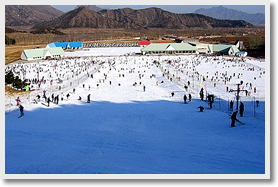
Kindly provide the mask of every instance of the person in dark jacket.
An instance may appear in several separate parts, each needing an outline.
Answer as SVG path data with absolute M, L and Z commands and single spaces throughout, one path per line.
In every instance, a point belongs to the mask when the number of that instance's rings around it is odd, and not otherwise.
M 19 107 L 20 111 L 20 116 L 18 118 L 22 117 L 23 115 L 24 117 L 24 108 L 21 104 Z
M 189 92 L 189 100 L 190 102 L 192 97 L 190 93 Z
M 244 105 L 241 101 L 240 103 L 240 107 L 239 105 L 240 112 L 239 110 L 240 114 L 240 117 L 243 117 Z
M 236 127 L 235 124 L 236 119 L 237 120 L 236 116 L 238 112 L 239 111 L 235 111 L 235 113 L 234 111 L 231 117 L 231 121 L 232 119 L 231 123 L 231 127 Z
M 49 96 L 47 100 L 48 106 L 49 108 L 50 102 L 50 98 Z
M 233 111 L 233 104 L 234 104 L 232 100 L 230 102 L 230 110 Z
M 87 103 L 90 103 L 90 94 L 88 94 L 87 99 Z
M 202 101 L 203 101 L 204 96 L 204 92 L 202 87 L 199 94 Z
M 172 98 L 174 96 L 174 92 L 172 92 L 171 94 Z
M 214 95 L 210 95 L 212 94 L 208 95 L 208 99 L 210 107 L 211 110 L 212 106 L 212 105 L 214 101 Z
M 66 96 L 67 97 L 67 101 L 70 96 L 69 92 Z
M 198 106 L 200 107 L 196 107 L 200 109 L 200 112 L 203 112 L 204 108 L 203 106 Z
M 187 97 L 185 93 L 184 96 L 184 103 L 187 103 Z

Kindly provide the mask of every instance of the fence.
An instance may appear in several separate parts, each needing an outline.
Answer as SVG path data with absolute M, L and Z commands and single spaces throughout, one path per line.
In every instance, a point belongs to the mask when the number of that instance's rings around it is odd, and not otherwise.
M 83 48 L 90 48 L 105 47 L 138 47 L 141 45 L 137 42 L 133 43 L 123 42 L 121 43 L 85 43 L 83 44 Z

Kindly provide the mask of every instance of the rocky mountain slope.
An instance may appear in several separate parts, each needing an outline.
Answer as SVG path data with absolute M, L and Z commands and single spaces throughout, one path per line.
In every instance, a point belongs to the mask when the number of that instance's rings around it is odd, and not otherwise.
M 112 10 L 108 10 L 104 9 L 96 12 L 87 7 L 82 6 L 76 9 L 66 13 L 59 17 L 51 21 L 46 21 L 38 24 L 33 28 L 47 27 L 56 28 L 54 29 L 61 28 L 84 27 L 99 28 L 115 28 L 138 29 L 158 28 L 173 29 L 182 29 L 194 27 L 203 28 L 230 27 L 244 27 L 253 27 L 253 25 L 245 21 L 239 20 L 221 20 L 198 14 L 177 14 L 173 13 L 157 8 L 151 8 L 135 10 L 130 8 L 116 9 Z
M 77 4 L 76 9 L 80 7 L 85 6 L 96 12 L 100 11 L 101 10 L 103 9 L 95 5 L 78 5 Z
M 5 26 L 28 26 L 37 24 L 43 21 L 47 21 L 52 20 L 62 15 L 64 13 L 63 12 L 54 8 L 49 5 L 5 5 Z

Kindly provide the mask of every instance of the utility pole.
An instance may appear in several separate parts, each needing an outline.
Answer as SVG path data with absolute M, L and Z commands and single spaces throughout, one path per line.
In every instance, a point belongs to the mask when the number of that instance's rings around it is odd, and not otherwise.
M 237 106 L 236 104 L 236 110 L 238 110 L 238 106 L 239 96 L 240 91 L 245 91 L 245 92 L 248 90 L 241 90 L 239 89 L 239 85 L 242 85 L 244 83 L 242 82 L 237 84 L 235 85 L 237 85 L 237 89 L 236 92 L 237 92 L 236 96 L 237 104 L 236 102 Z M 229 92 L 233 92 L 236 90 L 232 90 Z

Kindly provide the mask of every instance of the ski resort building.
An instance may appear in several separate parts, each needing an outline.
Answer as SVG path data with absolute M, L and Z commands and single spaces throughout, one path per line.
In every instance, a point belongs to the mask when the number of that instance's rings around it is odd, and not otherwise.
M 186 42 L 189 44 L 195 47 L 196 47 L 196 53 L 199 54 L 206 54 L 210 53 L 210 50 L 209 45 L 211 44 L 201 43 L 197 41 L 188 41 L 190 42 Z
M 239 51 L 235 45 L 229 44 L 210 44 L 209 46 L 208 44 L 209 50 L 209 54 L 222 55 L 236 56 L 236 53 L 239 52 Z
M 52 48 L 45 48 L 29 49 L 23 50 L 22 54 L 21 55 L 21 59 L 24 60 L 30 61 L 35 60 L 45 59 L 52 58 L 60 58 L 64 56 L 65 54 L 62 48 L 60 47 L 54 47 Z
M 195 54 L 196 52 L 196 47 L 188 44 L 189 43 L 152 43 L 142 48 L 141 51 L 143 55 L 152 54 Z
M 209 44 L 198 42 L 189 42 L 189 44 L 196 47 L 197 49 L 196 53 L 199 54 L 208 54 L 219 55 L 223 55 L 236 56 L 236 55 L 239 51 L 237 47 L 235 45 L 229 44 Z
M 152 43 L 142 48 L 141 51 L 143 55 L 152 54 L 205 54 L 220 55 L 239 56 L 243 56 L 248 54 L 244 53 L 241 53 L 235 45 L 229 44 L 208 44 L 197 42 L 189 42 L 187 43 Z
M 45 47 L 47 48 L 60 47 L 64 49 L 79 49 L 83 47 L 83 43 L 81 42 L 53 42 L 55 43 L 50 43 Z

